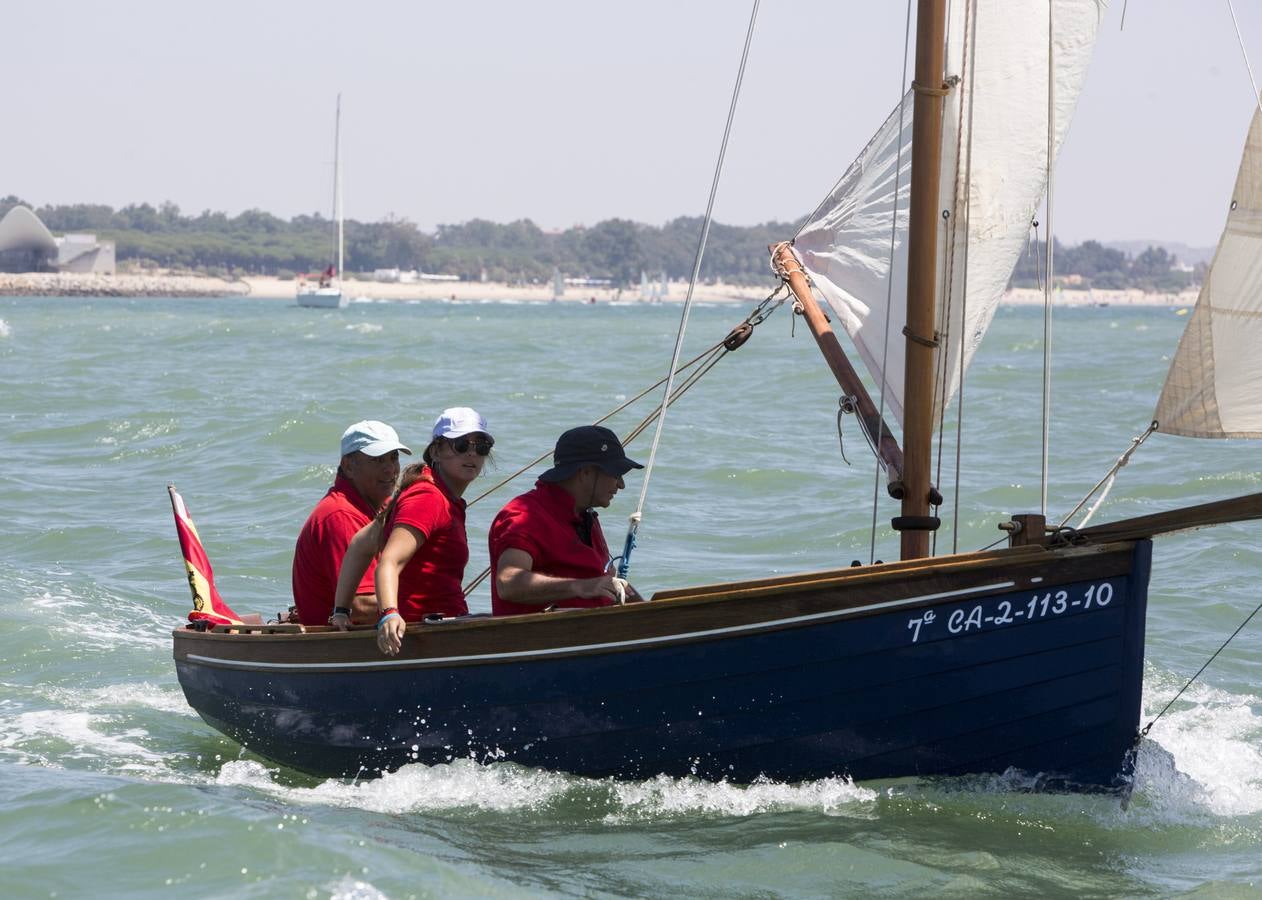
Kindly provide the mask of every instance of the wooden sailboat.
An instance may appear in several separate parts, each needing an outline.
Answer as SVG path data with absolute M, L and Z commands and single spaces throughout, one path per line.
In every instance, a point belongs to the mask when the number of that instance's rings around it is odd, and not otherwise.
M 343 293 L 342 279 L 344 259 L 344 228 L 340 158 L 340 114 L 341 98 L 340 93 L 337 98 L 335 122 L 333 203 L 332 217 L 335 224 L 333 248 L 333 261 L 314 284 L 308 281 L 300 282 L 296 292 L 297 305 L 305 307 L 326 308 L 341 308 L 347 306 L 347 298 Z
M 951 10 L 957 33 L 947 39 L 945 0 L 921 0 L 912 128 L 891 116 L 830 205 L 776 256 L 830 367 L 858 412 L 900 499 L 901 562 L 659 592 L 646 604 L 495 619 L 475 616 L 413 624 L 398 657 L 382 657 L 371 632 L 277 626 L 176 630 L 173 655 L 187 700 L 208 723 L 265 757 L 316 775 L 369 776 L 413 762 L 506 760 L 593 776 L 691 775 L 737 781 L 851 776 L 855 779 L 1023 771 L 1050 787 L 1105 791 L 1126 784 L 1128 752 L 1137 740 L 1152 537 L 1173 530 L 1262 517 L 1262 494 L 1071 532 L 1047 533 L 1042 515 L 1016 517 L 1005 549 L 926 558 L 938 495 L 930 480 L 931 433 L 951 396 L 939 383 L 962 376 L 978 320 L 1008 277 L 994 275 L 1024 223 L 986 190 L 1011 184 L 991 171 L 971 178 L 968 165 L 943 165 L 935 147 L 970 148 L 974 167 L 1001 144 L 978 135 L 976 128 L 1011 129 L 1002 109 L 984 110 L 980 93 L 993 83 L 971 69 L 981 30 L 1030 19 L 1019 4 L 957 0 Z M 884 292 L 906 279 L 903 372 L 880 375 L 905 436 L 901 447 L 846 356 L 816 298 L 818 292 L 853 333 L 866 363 L 879 356 L 844 299 L 871 311 L 867 290 Z M 905 235 L 872 285 L 843 276 L 855 253 L 830 250 L 838 236 L 864 228 Z M 1093 0 L 1054 0 L 1057 21 L 1081 26 L 1056 40 L 1079 81 L 1098 19 Z M 900 146 L 912 137 L 910 217 L 900 223 Z M 943 252 L 970 274 L 967 284 L 939 280 Z M 943 207 L 977 230 L 948 236 L 941 227 Z M 1230 405 L 1234 435 L 1256 432 Z M 969 216 L 998 207 L 1004 228 Z M 1035 205 L 1044 187 L 1038 177 L 1021 189 Z M 1007 35 L 1002 45 L 1018 57 L 1027 50 Z

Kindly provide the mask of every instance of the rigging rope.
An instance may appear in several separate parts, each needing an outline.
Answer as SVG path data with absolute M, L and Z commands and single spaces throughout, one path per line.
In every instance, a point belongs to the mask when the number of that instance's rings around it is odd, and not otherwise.
M 491 487 L 466 504 L 466 506 L 471 506 L 503 487 L 546 459 L 554 451 L 548 450 Z M 664 377 L 595 421 L 591 424 L 601 424 L 627 408 L 663 384 L 667 378 Z M 686 370 L 724 345 L 724 341 L 719 341 L 687 362 L 680 365 L 676 373 Z
M 1232 0 L 1227 0 L 1227 4 L 1230 12 L 1235 29 L 1238 41 L 1250 80 L 1253 90 L 1253 95 L 1260 110 L 1262 110 L 1262 96 L 1259 95 L 1257 82 L 1254 76 L 1245 45 L 1240 29 Z
M 676 375 L 700 363 L 697 369 L 686 378 L 682 385 L 670 398 L 670 404 L 674 403 L 727 355 L 743 346 L 755 329 L 785 302 L 786 285 L 782 283 L 754 307 L 741 323 L 730 331 L 727 336 L 676 369 Z M 478 502 L 516 479 L 547 458 L 553 452 L 549 450 L 468 502 L 467 506 Z M 597 420 L 592 424 L 601 424 L 644 397 L 663 384 L 667 378 L 664 377 Z M 660 404 L 621 440 L 624 445 L 630 444 L 657 416 L 661 409 Z M 488 566 L 462 589 L 467 597 L 492 571 Z
M 960 336 L 959 363 L 959 385 L 958 390 L 952 524 L 952 553 L 959 551 L 959 537 L 960 490 L 962 463 L 962 436 L 965 418 L 965 361 L 964 342 L 968 312 L 968 293 L 969 225 L 971 221 L 971 165 L 972 161 L 976 58 L 976 10 L 974 6 L 967 21 L 965 35 L 967 46 L 965 54 L 969 71 L 968 92 L 968 137 L 965 159 L 965 195 L 963 203 L 963 216 L 966 239 L 964 244 L 962 264 L 963 268 L 960 315 L 962 326 Z
M 654 437 L 645 469 L 636 510 L 631 514 L 623 551 L 618 569 L 618 576 L 625 579 L 629 570 L 630 556 L 636 542 L 636 534 L 643 515 L 644 506 L 671 396 L 676 368 L 681 353 L 685 333 L 692 306 L 694 289 L 697 281 L 712 220 L 713 208 L 751 44 L 760 0 L 754 0 L 740 63 L 729 109 L 696 254 L 666 382 Z
M 893 306 L 893 274 L 894 258 L 897 245 L 898 217 L 898 200 L 901 190 L 901 180 L 903 148 L 901 137 L 905 114 L 908 60 L 911 42 L 912 0 L 908 0 L 906 14 L 903 62 L 899 88 L 899 144 L 896 156 L 894 194 L 894 212 L 891 218 L 890 245 L 889 250 L 890 276 L 887 282 L 887 292 L 878 409 L 878 421 L 884 421 L 891 314 Z M 875 465 L 872 500 L 869 565 L 876 560 L 875 546 L 876 542 L 878 505 L 883 469 L 878 455 Z
M 1162 709 L 1139 733 L 1136 738 L 1136 744 L 1145 737 L 1156 723 L 1229 644 L 1249 623 L 1259 611 L 1262 611 L 1262 601 L 1255 608 L 1222 644 Z
M 1098 481 L 1069 513 L 1064 518 L 1057 527 L 1057 530 L 1065 528 L 1068 522 L 1096 492 L 1104 486 L 1103 493 L 1076 527 L 1083 529 L 1107 496 L 1121 468 L 1127 465 L 1132 455 L 1158 427 L 1158 422 L 1153 420 L 1143 434 L 1131 439 L 1131 446 L 1121 454 L 1105 476 Z
M 933 484 L 941 486 L 945 441 L 946 409 L 949 401 L 948 386 L 954 299 L 955 260 L 960 229 L 964 229 L 960 299 L 959 378 L 959 400 L 955 434 L 955 463 L 953 501 L 952 552 L 958 552 L 959 486 L 960 481 L 964 387 L 964 326 L 967 321 L 968 250 L 969 244 L 968 222 L 971 197 L 971 170 L 973 99 L 976 65 L 976 1 L 966 4 L 963 26 L 961 65 L 970 75 L 967 93 L 961 86 L 958 95 L 954 181 L 951 208 L 942 211 L 944 256 L 942 264 L 942 311 L 939 339 L 942 348 L 938 360 L 936 408 L 938 412 L 937 457 Z M 966 92 L 968 99 L 968 139 L 965 145 L 964 113 Z M 937 531 L 931 537 L 931 555 L 937 555 Z M 963 82 L 959 76 L 951 75 L 947 81 L 958 88 Z M 964 215 L 952 214 L 962 209 Z M 939 504 L 934 504 L 936 516 Z
M 943 313 L 939 330 L 940 349 L 937 362 L 941 365 L 937 377 L 938 392 L 935 402 L 938 413 L 937 457 L 932 485 L 941 485 L 944 440 L 947 402 L 947 380 L 951 343 L 951 313 L 954 295 L 954 266 L 957 240 L 961 223 L 960 217 L 952 214 L 961 207 L 960 188 L 963 182 L 966 195 L 969 187 L 969 174 L 961 180 L 961 165 L 965 163 L 962 151 L 964 132 L 962 128 L 965 92 L 962 88 L 957 93 L 958 108 L 951 208 L 942 210 L 941 217 L 944 230 L 941 293 Z M 962 30 L 964 47 L 960 65 L 968 68 L 971 76 L 973 69 L 969 53 L 971 32 L 976 4 L 972 2 L 964 5 L 965 17 Z M 930 555 L 936 555 L 938 532 L 934 531 L 931 537 Z M 957 422 L 957 460 L 961 422 Z M 961 82 L 958 77 L 952 76 L 948 79 L 958 86 Z M 957 528 L 953 526 L 953 543 L 958 540 L 955 534 Z M 961 360 L 963 355 L 963 342 L 961 338 L 960 346 Z M 955 494 L 958 499 L 958 469 Z M 966 229 L 964 243 L 967 249 L 968 234 Z M 939 510 L 935 507 L 932 514 L 937 515 Z M 969 131 L 970 148 L 972 135 Z
M 944 229 L 942 271 L 940 282 L 943 305 L 943 315 L 938 332 L 941 350 L 937 354 L 936 366 L 938 370 L 935 376 L 937 387 L 935 406 L 939 411 L 936 462 L 934 474 L 931 484 L 941 484 L 942 451 L 945 428 L 945 413 L 947 397 L 947 363 L 950 351 L 950 318 L 953 295 L 952 283 L 953 275 L 954 242 L 957 235 L 950 209 L 944 209 L 941 216 Z M 953 206 L 958 204 L 959 174 L 959 156 L 957 139 L 956 170 L 954 175 L 955 189 L 952 202 Z M 930 555 L 934 556 L 937 552 L 936 545 L 938 534 L 935 530 L 931 536 Z M 938 515 L 936 507 L 931 514 Z
M 1054 188 L 1055 110 L 1054 64 L 1054 0 L 1048 0 L 1048 75 L 1047 118 L 1048 123 L 1046 212 L 1047 234 L 1045 245 L 1046 274 L 1044 288 L 1043 395 L 1042 450 L 1040 512 L 1046 517 L 1048 494 L 1050 442 L 1051 392 L 1051 312 L 1054 265 L 1054 244 L 1053 213 Z

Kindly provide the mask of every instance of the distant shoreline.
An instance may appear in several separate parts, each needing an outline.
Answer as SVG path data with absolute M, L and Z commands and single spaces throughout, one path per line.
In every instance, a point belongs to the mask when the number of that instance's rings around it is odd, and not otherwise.
M 245 282 L 191 275 L 156 274 L 152 275 L 110 275 L 62 273 L 26 273 L 22 274 L 0 273 L 0 296 L 170 297 L 217 297 L 249 294 L 249 287 Z
M 155 274 L 102 276 L 62 273 L 0 274 L 0 296 L 175 297 L 201 297 L 248 296 L 266 299 L 295 299 L 298 281 L 269 277 L 248 277 L 234 280 L 192 275 Z M 554 299 L 551 285 L 513 285 L 491 282 L 429 282 L 407 283 L 349 280 L 343 283 L 344 294 L 353 301 L 457 301 L 548 302 Z M 1054 307 L 1148 306 L 1175 307 L 1194 306 L 1199 288 L 1177 293 L 1147 293 L 1137 290 L 1056 290 L 1053 297 Z M 769 295 L 771 287 L 721 284 L 699 284 L 694 290 L 694 299 L 701 302 L 756 303 Z M 575 303 L 648 302 L 637 287 L 619 290 L 604 286 L 568 286 L 557 301 Z M 1011 289 L 1000 302 L 1006 305 L 1043 305 L 1043 292 L 1032 289 Z M 685 282 L 671 282 L 661 302 L 674 303 L 683 301 L 688 287 Z

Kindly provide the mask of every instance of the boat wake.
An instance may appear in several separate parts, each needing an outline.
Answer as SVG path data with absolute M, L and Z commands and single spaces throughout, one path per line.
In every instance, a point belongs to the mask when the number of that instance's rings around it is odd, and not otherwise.
M 872 804 L 880 794 L 841 777 L 796 784 L 761 782 L 745 785 L 661 776 L 636 783 L 584 778 L 504 763 L 483 765 L 469 759 L 431 766 L 412 764 L 377 779 L 359 782 L 328 780 L 314 787 L 290 786 L 276 779 L 277 772 L 252 759 L 226 762 L 214 781 L 220 785 L 253 787 L 293 803 L 348 807 L 392 815 L 463 810 L 493 812 L 567 810 L 598 815 L 607 824 L 692 816 L 700 814 L 745 817 L 762 813 L 807 810 L 835 814 Z
M 390 815 L 424 813 L 543 812 L 619 824 L 710 816 L 744 818 L 768 813 L 811 812 L 832 815 L 870 815 L 879 803 L 938 804 L 970 795 L 985 806 L 989 796 L 1058 817 L 1056 809 L 1069 818 L 1085 814 L 1103 828 L 1205 826 L 1262 812 L 1262 722 L 1257 699 L 1205 686 L 1185 694 L 1186 708 L 1167 713 L 1139 750 L 1134 796 L 1127 811 L 1113 797 L 1035 794 L 1038 778 L 1019 772 L 955 779 L 901 780 L 890 785 L 857 785 L 845 778 L 831 778 L 794 784 L 759 781 L 746 785 L 662 776 L 635 782 L 585 778 L 502 762 L 485 764 L 467 758 L 440 765 L 410 764 L 376 779 L 303 783 L 305 779 L 256 759 L 233 758 L 235 746 L 225 740 L 222 755 L 194 736 L 193 713 L 176 690 L 143 682 L 78 691 L 63 687 L 44 688 L 41 704 L 52 708 L 29 710 L 12 701 L 0 702 L 0 756 L 21 764 L 90 771 L 155 782 L 208 784 L 249 789 L 294 805 L 349 808 Z M 1154 690 L 1144 703 L 1149 717 L 1169 698 Z M 182 753 L 167 744 L 180 734 L 190 738 Z
M 796 784 L 785 784 L 766 781 L 743 785 L 707 782 L 689 778 L 681 779 L 660 776 L 646 781 L 616 784 L 612 786 L 621 810 L 605 818 L 611 822 L 694 815 L 704 813 L 735 817 L 744 817 L 762 813 L 804 810 L 836 814 L 869 806 L 881 795 L 875 790 L 860 786 L 846 778 L 830 778 Z

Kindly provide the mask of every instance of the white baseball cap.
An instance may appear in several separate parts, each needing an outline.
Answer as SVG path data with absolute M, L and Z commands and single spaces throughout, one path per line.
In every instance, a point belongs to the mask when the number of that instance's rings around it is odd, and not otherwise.
M 397 433 L 394 428 L 382 422 L 373 420 L 365 420 L 356 423 L 347 428 L 341 439 L 341 455 L 345 456 L 355 452 L 360 452 L 373 457 L 379 457 L 395 450 L 410 455 L 412 451 L 400 441 Z
M 485 418 L 475 410 L 467 407 L 452 407 L 444 410 L 438 417 L 433 426 L 432 437 L 454 439 L 471 433 L 481 433 L 491 436 Z

